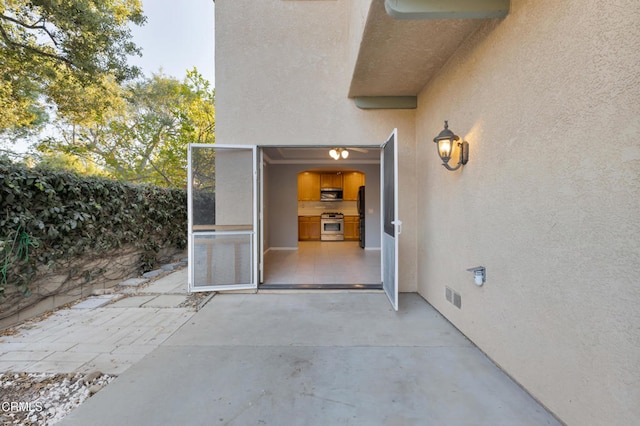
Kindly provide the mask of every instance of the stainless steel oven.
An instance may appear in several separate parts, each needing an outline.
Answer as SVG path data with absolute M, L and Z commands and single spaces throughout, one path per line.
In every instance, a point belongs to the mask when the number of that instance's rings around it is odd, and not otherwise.
M 344 241 L 344 215 L 341 213 L 336 213 L 326 212 L 321 214 L 321 241 Z

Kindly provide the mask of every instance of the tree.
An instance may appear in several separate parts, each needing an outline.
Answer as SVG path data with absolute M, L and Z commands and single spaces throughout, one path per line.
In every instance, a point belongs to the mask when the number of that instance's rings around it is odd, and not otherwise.
M 110 79 L 120 83 L 139 75 L 139 70 L 127 64 L 127 56 L 140 54 L 140 50 L 131 41 L 129 23 L 142 25 L 145 21 L 140 0 L 0 0 L 0 108 L 3 112 L 0 121 L 0 131 L 33 124 L 44 115 L 44 101 L 48 101 L 58 106 L 60 113 L 64 114 L 77 99 L 71 96 L 90 88 L 95 91 L 108 90 L 102 84 Z
M 101 176 L 107 176 L 107 174 L 101 169 L 96 166 L 96 164 L 85 158 L 81 158 L 73 155 L 60 152 L 53 152 L 49 153 L 45 153 L 39 160 L 37 164 L 41 167 L 43 166 L 51 169 L 65 171 L 72 171 L 80 175 Z M 27 158 L 27 165 L 29 161 Z
M 186 184 L 187 144 L 192 143 L 215 143 L 214 128 L 215 121 L 214 104 L 214 90 L 195 68 L 188 72 L 184 81 L 158 74 L 135 82 L 124 87 L 119 95 L 114 87 L 113 100 L 106 102 L 113 106 L 105 109 L 99 117 L 90 118 L 83 115 L 72 116 L 59 127 L 59 136 L 49 138 L 39 145 L 40 152 L 59 152 L 86 159 L 101 165 L 106 172 L 117 179 L 135 182 L 142 182 L 180 188 Z M 124 105 L 118 103 L 117 99 L 125 99 Z

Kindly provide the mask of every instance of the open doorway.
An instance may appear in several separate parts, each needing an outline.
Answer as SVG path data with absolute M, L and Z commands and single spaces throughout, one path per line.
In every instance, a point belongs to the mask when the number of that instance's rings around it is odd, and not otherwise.
M 273 249 L 298 250 L 296 226 L 298 222 L 297 178 L 293 178 L 304 164 L 299 161 L 275 160 L 255 145 L 190 144 L 188 148 L 188 182 L 187 201 L 189 266 L 188 291 L 217 291 L 255 289 L 263 282 L 265 266 L 264 253 Z M 398 154 L 397 129 L 394 129 L 388 138 L 379 148 L 361 149 L 365 152 L 378 150 L 379 160 L 362 160 L 360 167 L 372 166 L 371 175 L 379 174 L 371 186 L 378 182 L 378 191 L 371 191 L 366 203 L 367 225 L 366 249 L 380 250 L 380 282 L 394 309 L 398 310 L 398 243 L 403 223 L 398 216 Z M 284 237 L 293 235 L 294 239 L 290 246 L 278 246 L 273 243 L 280 235 L 274 227 L 274 223 L 284 227 Z M 379 247 L 371 245 L 370 229 Z M 343 254 L 340 265 L 349 266 Z M 355 284 L 351 288 L 363 288 Z M 270 164 L 280 166 L 270 168 Z
M 262 206 L 263 210 L 261 284 L 260 288 L 381 289 L 380 222 L 380 146 L 370 147 L 347 147 L 350 151 L 349 159 L 333 160 L 329 154 L 330 147 L 263 147 L 262 188 Z M 363 187 L 366 194 L 363 205 L 358 209 L 359 187 Z

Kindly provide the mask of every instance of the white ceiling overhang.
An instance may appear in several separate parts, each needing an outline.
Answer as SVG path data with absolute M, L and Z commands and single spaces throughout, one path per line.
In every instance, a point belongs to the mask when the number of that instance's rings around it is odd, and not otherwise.
M 504 17 L 509 13 L 509 0 L 372 0 L 354 70 L 348 96 L 354 98 L 358 107 L 366 109 L 391 108 L 416 108 L 416 96 L 442 67 L 464 40 L 472 34 L 485 20 Z

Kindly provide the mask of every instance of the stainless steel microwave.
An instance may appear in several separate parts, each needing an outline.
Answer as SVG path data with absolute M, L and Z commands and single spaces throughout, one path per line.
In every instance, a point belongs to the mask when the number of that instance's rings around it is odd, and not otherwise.
M 321 189 L 320 198 L 321 201 L 342 201 L 343 197 L 343 191 L 342 189 L 332 188 L 331 189 L 325 188 L 326 189 Z

